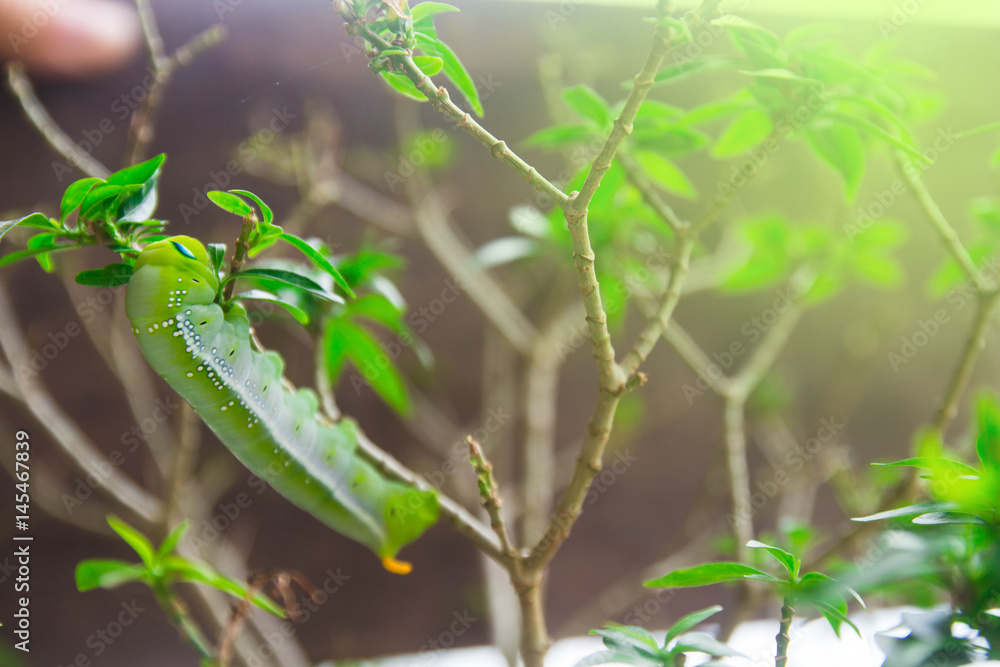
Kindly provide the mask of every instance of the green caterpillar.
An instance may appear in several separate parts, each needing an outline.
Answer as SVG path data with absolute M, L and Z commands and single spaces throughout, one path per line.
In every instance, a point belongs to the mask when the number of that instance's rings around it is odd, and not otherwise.
M 356 456 L 358 434 L 353 423 L 345 420 L 333 425 L 317 418 L 318 401 L 312 390 L 289 391 L 283 380 L 284 360 L 275 352 L 258 352 L 251 345 L 247 312 L 238 302 L 224 307 L 219 303 L 220 280 L 202 243 L 189 237 L 177 236 L 150 244 L 140 254 L 127 290 L 126 310 L 142 352 L 151 365 L 194 409 L 241 462 L 289 500 L 344 535 L 374 550 L 389 572 L 407 574 L 412 566 L 394 559 L 399 550 L 418 537 L 438 519 L 437 496 L 382 477 L 369 463 Z

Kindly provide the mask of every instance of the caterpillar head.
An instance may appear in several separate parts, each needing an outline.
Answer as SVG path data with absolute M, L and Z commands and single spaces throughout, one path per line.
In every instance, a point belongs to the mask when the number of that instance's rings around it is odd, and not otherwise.
M 145 247 L 137 259 L 135 266 L 135 271 L 139 271 L 143 266 L 172 266 L 196 273 L 205 280 L 206 284 L 217 291 L 219 286 L 218 278 L 204 246 L 196 239 L 186 236 L 176 236 L 155 242 Z

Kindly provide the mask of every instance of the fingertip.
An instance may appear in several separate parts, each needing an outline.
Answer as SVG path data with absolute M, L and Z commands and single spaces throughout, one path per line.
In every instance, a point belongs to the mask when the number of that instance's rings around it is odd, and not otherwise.
M 8 19 L 10 40 L 6 47 L 6 55 L 22 62 L 28 70 L 37 75 L 59 78 L 85 79 L 105 74 L 124 65 L 136 54 L 141 44 L 141 29 L 137 14 L 132 6 L 108 0 L 71 0 L 63 5 L 23 0 L 16 3 L 17 15 Z

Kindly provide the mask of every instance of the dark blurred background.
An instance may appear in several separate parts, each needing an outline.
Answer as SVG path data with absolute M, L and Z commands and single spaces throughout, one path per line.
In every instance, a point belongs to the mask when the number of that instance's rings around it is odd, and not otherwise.
M 169 153 L 161 183 L 160 216 L 174 221 L 169 230 L 230 244 L 239 230 L 233 218 L 209 209 L 184 224 L 180 210 L 232 159 L 235 148 L 280 110 L 294 117 L 284 134 L 303 131 L 307 104 L 320 101 L 335 113 L 344 169 L 397 146 L 391 96 L 358 56 L 344 57 L 345 29 L 326 3 L 315 0 L 170 1 L 154 3 L 168 47 L 222 19 L 229 39 L 177 74 L 162 106 L 154 150 Z M 943 257 L 911 195 L 904 195 L 890 213 L 910 230 L 902 255 L 909 276 L 906 288 L 889 293 L 854 287 L 806 317 L 777 364 L 776 379 L 788 401 L 788 425 L 799 443 L 816 435 L 823 417 L 846 425 L 838 436 L 857 467 L 905 452 L 915 428 L 930 419 L 967 330 L 972 308 L 956 311 L 927 297 L 926 282 Z M 638 418 L 614 443 L 640 459 L 584 515 L 552 566 L 548 604 L 553 631 L 582 633 L 603 619 L 599 611 L 579 619 L 600 592 L 714 528 L 722 533 L 726 508 L 720 401 L 708 394 L 689 405 L 682 388 L 695 378 L 664 343 L 651 359 Z M 254 503 L 225 532 L 255 568 L 273 566 L 297 569 L 321 584 L 331 569 L 349 576 L 340 589 L 295 635 L 315 661 L 414 651 L 447 630 L 457 611 L 479 618 L 456 642 L 464 646 L 490 641 L 479 557 L 470 545 L 443 524 L 403 553 L 417 567 L 407 578 L 388 575 L 365 549 L 331 532 L 269 490 L 258 496 L 241 468 L 229 467 L 235 481 L 218 502 L 231 504 L 239 493 L 250 493 Z M 642 9 L 582 5 L 455 0 L 463 12 L 439 20 L 439 29 L 476 79 L 498 84 L 486 101 L 486 126 L 513 146 L 549 121 L 539 62 L 544 58 L 566 84 L 586 82 L 614 100 L 642 61 L 648 40 Z M 72 569 L 84 557 L 133 557 L 121 542 L 73 525 L 82 514 L 94 525 L 102 520 L 99 493 L 68 517 L 33 511 L 32 666 L 69 665 L 82 653 L 100 665 L 194 665 L 195 654 L 176 636 L 144 586 L 77 594 Z M 996 120 L 1000 43 L 994 26 L 973 16 L 944 25 L 915 19 L 894 33 L 899 53 L 932 69 L 947 105 L 917 136 L 929 144 L 941 129 L 957 131 Z M 885 156 L 873 158 L 855 207 L 843 207 L 839 179 L 795 143 L 769 164 L 758 182 L 742 192 L 723 222 L 749 212 L 780 210 L 793 219 L 848 224 L 897 178 Z M 422 383 L 437 406 L 458 424 L 481 426 L 483 319 L 463 296 L 423 333 L 438 362 Z M 134 426 L 118 386 L 85 336 L 78 336 L 40 375 L 60 404 L 107 453 L 119 447 L 122 435 Z M 508 210 L 531 195 L 524 185 L 466 136 L 455 136 L 456 162 L 435 180 L 446 185 L 456 220 L 472 246 L 509 233 Z M 62 162 L 33 130 L 10 95 L 1 95 L 0 111 L 0 220 L 33 210 L 54 211 L 71 174 L 58 181 L 52 162 Z M 111 167 L 121 163 L 127 129 L 112 105 L 146 76 L 146 63 L 138 58 L 129 68 L 90 84 L 36 81 L 40 98 L 72 139 L 82 139 L 108 117 L 113 122 L 93 154 Z M 959 231 L 969 231 L 968 201 L 996 193 L 1000 181 L 988 165 L 997 137 L 982 134 L 982 139 L 955 143 L 926 174 L 928 184 Z M 31 261 L 3 270 L 32 348 L 79 317 L 63 286 Z M 682 303 L 676 316 L 710 353 L 745 339 L 739 329 L 775 298 L 736 299 L 699 294 Z M 343 410 L 357 418 L 370 437 L 421 473 L 440 471 L 442 458 L 421 445 L 374 394 L 345 387 L 338 394 Z M 561 377 L 559 446 L 575 447 L 594 401 L 594 367 L 585 348 L 573 354 Z M 29 415 L 0 397 L 0 442 L 9 443 L 19 428 L 31 432 L 34 458 L 45 462 L 51 488 L 73 489 L 79 476 Z M 413 308 L 438 296 L 447 275 L 418 241 L 403 238 L 398 247 L 409 263 L 400 289 Z M 654 92 L 654 98 L 687 107 L 727 94 L 735 79 L 702 77 Z M 942 306 L 953 318 L 911 362 L 893 370 L 885 357 Z M 351 250 L 366 233 L 358 219 L 331 207 L 310 230 Z M 261 333 L 262 338 L 289 355 L 292 379 L 308 384 L 309 352 L 280 324 Z M 871 15 L 842 22 L 846 50 L 857 54 L 883 42 L 883 30 Z M 294 190 L 243 173 L 229 185 L 259 193 L 281 217 L 296 200 Z M 134 601 L 142 609 L 133 626 L 99 654 L 92 635 L 117 617 L 122 603 Z M 755 14 L 752 5 L 743 13 L 781 34 L 809 20 L 790 3 L 785 13 Z M 664 626 L 700 600 L 681 595 L 658 608 L 647 626 Z M 129 455 L 121 469 L 134 478 L 160 484 L 143 449 Z M 814 517 L 836 529 L 844 517 L 824 487 Z M 684 164 L 695 183 L 712 183 L 721 166 L 705 160 Z M 996 347 L 989 345 L 976 372 L 976 383 L 995 385 Z M 97 251 L 63 258 L 77 269 L 103 266 L 111 255 Z M 558 157 L 527 151 L 542 173 L 562 170 Z M 224 458 L 225 449 L 206 433 L 202 456 Z M 10 511 L 4 510 L 0 554 L 10 553 Z M 643 595 L 637 587 L 620 600 L 616 621 Z M 0 588 L 4 618 L 14 596 L 9 573 Z M 765 462 L 753 449 L 755 479 L 771 478 Z M 768 505 L 756 519 L 759 528 L 773 526 L 775 507 Z M 427 127 L 445 126 L 425 104 L 419 111 Z M 8 474 L 0 477 L 4 509 L 14 490 Z M 520 426 L 512 419 L 496 437 L 517 438 Z M 416 370 L 415 359 L 403 355 L 401 365 Z M 157 382 L 160 398 L 171 396 L 165 384 Z M 553 22 L 552 12 L 564 12 L 569 20 Z M 955 431 L 967 422 L 965 406 Z

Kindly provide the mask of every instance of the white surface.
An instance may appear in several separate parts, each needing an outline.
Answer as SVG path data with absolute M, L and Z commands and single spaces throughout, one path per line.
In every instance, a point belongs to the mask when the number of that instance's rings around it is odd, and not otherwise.
M 855 614 L 850 617 L 861 629 L 861 638 L 850 628 L 845 626 L 839 640 L 824 619 L 793 623 L 788 667 L 879 667 L 884 656 L 874 643 L 874 634 L 892 629 L 899 624 L 902 611 L 921 611 L 904 607 Z M 382 659 L 363 664 L 381 667 L 507 667 L 507 663 L 498 651 L 490 647 L 434 651 Z M 731 647 L 747 655 L 747 659 L 732 658 L 728 660 L 732 667 L 765 667 L 774 664 L 775 638 L 778 627 L 778 620 L 743 623 L 737 627 L 729 643 Z M 604 648 L 598 637 L 579 637 L 557 641 L 546 659 L 546 667 L 572 667 L 581 659 Z M 694 665 L 704 662 L 692 658 L 689 664 Z M 996 662 L 976 664 L 978 665 L 1000 665 Z

